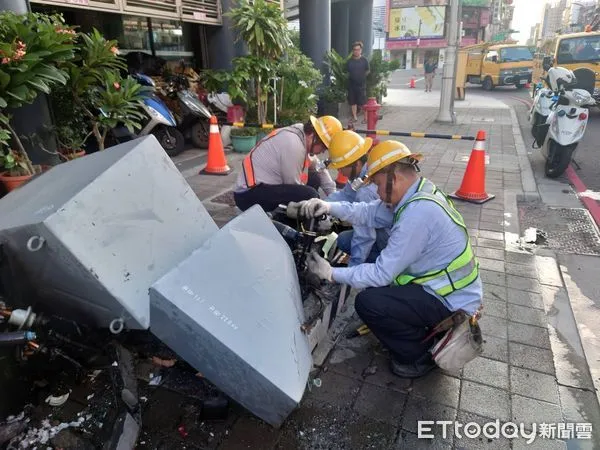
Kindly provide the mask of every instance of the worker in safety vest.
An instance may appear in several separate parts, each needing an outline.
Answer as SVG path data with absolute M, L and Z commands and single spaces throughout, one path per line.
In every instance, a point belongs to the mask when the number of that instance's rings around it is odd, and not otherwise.
M 317 190 L 320 186 L 327 195 L 335 191 L 336 187 L 328 171 L 323 168 L 319 170 L 319 160 L 315 155 L 322 153 L 327 149 L 334 134 L 342 130 L 342 126 L 339 120 L 331 116 L 316 118 L 312 116 L 307 124 L 298 124 L 275 130 L 271 134 L 259 141 L 242 162 L 242 171 L 238 177 L 234 191 L 234 199 L 237 206 L 243 211 L 258 203 L 266 212 L 273 211 L 280 204 L 285 204 L 320 197 Z
M 481 305 L 482 287 L 478 264 L 470 244 L 468 231 L 463 219 L 443 192 L 427 179 L 419 176 L 418 162 L 423 155 L 412 153 L 402 142 L 386 141 L 373 148 L 368 157 L 368 180 L 376 185 L 381 200 L 369 203 L 326 202 L 319 199 L 304 201 L 300 209 L 301 216 L 312 217 L 329 214 L 356 225 L 375 227 L 391 227 L 391 234 L 387 245 L 374 263 L 366 263 L 354 267 L 332 268 L 328 262 L 314 252 L 307 259 L 308 270 L 323 279 L 349 285 L 354 288 L 367 288 L 357 295 L 355 305 L 357 313 L 372 332 L 390 351 L 392 356 L 391 369 L 396 375 L 412 378 L 422 376 L 436 366 L 429 353 L 431 342 L 422 342 L 430 329 L 456 311 L 461 310 L 473 317 Z
M 364 138 L 352 130 L 344 130 L 334 135 L 329 146 L 327 165 L 327 169 L 338 169 L 348 180 L 344 188 L 329 195 L 325 200 L 329 202 L 371 202 L 379 199 L 376 185 L 371 183 L 364 186 L 362 184 L 367 172 L 367 158 L 373 142 L 371 138 Z M 382 249 L 387 245 L 390 229 L 386 228 L 376 229 L 372 227 L 354 226 L 353 230 L 343 231 L 337 236 L 337 247 L 351 256 L 347 265 L 351 267 L 366 262 L 371 263 L 375 261 Z M 288 216 L 295 218 L 297 214 L 299 203 L 293 203 L 288 206 Z

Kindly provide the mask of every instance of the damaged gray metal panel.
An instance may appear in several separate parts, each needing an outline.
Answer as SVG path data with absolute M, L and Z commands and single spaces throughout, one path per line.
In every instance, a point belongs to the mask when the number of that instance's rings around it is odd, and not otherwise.
M 122 318 L 129 328 L 148 328 L 150 323 L 148 287 L 210 237 L 218 228 L 200 201 L 155 138 L 148 136 L 56 166 L 0 200 L 0 209 L 11 213 L 0 215 L 0 243 L 5 244 L 47 301 L 71 302 L 73 310 L 90 317 L 95 325 L 106 326 L 115 318 Z M 28 241 L 35 248 L 40 242 L 35 236 L 43 237 L 44 243 L 38 251 L 27 250 Z
M 312 362 L 307 338 L 301 330 L 304 314 L 296 269 L 290 249 L 260 206 L 254 206 L 228 223 L 185 260 L 151 287 L 151 331 L 221 390 L 259 417 L 274 426 L 279 426 L 298 404 L 303 396 Z

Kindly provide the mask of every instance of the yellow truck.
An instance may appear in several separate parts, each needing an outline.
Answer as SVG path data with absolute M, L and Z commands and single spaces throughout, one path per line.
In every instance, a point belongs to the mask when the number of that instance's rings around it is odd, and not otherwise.
M 460 48 L 460 53 L 466 54 L 464 71 L 465 81 L 474 84 L 481 84 L 484 90 L 490 90 L 497 86 L 514 86 L 520 90 L 532 82 L 533 53 L 527 46 L 510 43 L 489 42 Z
M 595 87 L 593 95 L 597 102 L 600 98 L 600 31 L 591 31 L 587 32 L 583 32 L 559 35 L 544 42 L 534 55 L 533 76 L 534 83 L 539 83 L 546 74 L 547 70 L 544 70 L 544 65 L 546 68 L 559 66 L 574 71 L 580 68 L 586 68 L 592 70 L 595 74 Z M 534 93 L 536 87 L 534 84 Z

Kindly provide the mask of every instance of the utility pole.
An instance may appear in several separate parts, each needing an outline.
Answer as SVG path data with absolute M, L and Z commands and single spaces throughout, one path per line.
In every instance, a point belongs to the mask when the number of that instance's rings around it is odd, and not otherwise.
M 443 123 L 456 123 L 456 118 L 454 110 L 454 92 L 458 43 L 459 39 L 459 0 L 450 0 L 450 15 L 448 19 L 448 27 L 447 32 L 448 38 L 448 42 L 443 69 L 442 84 L 439 113 L 436 121 Z

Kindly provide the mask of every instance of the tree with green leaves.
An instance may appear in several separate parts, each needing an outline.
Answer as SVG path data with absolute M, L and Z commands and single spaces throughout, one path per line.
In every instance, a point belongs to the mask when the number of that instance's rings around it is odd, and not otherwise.
M 238 32 L 238 40 L 242 39 L 248 47 L 250 55 L 236 59 L 236 70 L 246 71 L 254 84 L 257 110 L 258 123 L 265 123 L 268 110 L 268 98 L 271 88 L 269 80 L 275 73 L 275 66 L 285 51 L 291 44 L 286 20 L 281 9 L 278 5 L 260 0 L 254 0 L 251 4 L 246 0 L 240 0 L 237 7 L 225 14 L 233 20 L 235 30 Z
M 141 121 L 144 117 L 142 106 L 143 95 L 150 89 L 139 84 L 136 80 L 129 76 L 125 78 L 121 76 L 120 71 L 127 69 L 126 61 L 118 55 L 117 41 L 107 40 L 95 28 L 90 34 L 81 34 L 81 43 L 77 47 L 76 54 L 68 69 L 70 77 L 68 85 L 70 89 L 74 103 L 81 109 L 89 121 L 94 136 L 101 151 L 105 148 L 105 142 L 108 132 L 119 124 L 123 124 L 131 132 L 141 128 Z
M 15 109 L 33 102 L 40 93 L 49 94 L 53 86 L 67 83 L 68 75 L 65 64 L 74 57 L 74 41 L 76 33 L 72 28 L 65 25 L 62 16 L 33 13 L 19 15 L 13 12 L 0 12 L 0 126 L 3 130 L 0 144 L 3 148 L 3 167 L 18 175 L 33 175 L 34 169 L 18 135 L 12 127 L 6 109 Z M 10 148 L 6 136 L 9 132 L 13 145 L 17 148 Z M 8 167 L 16 163 L 18 167 Z

